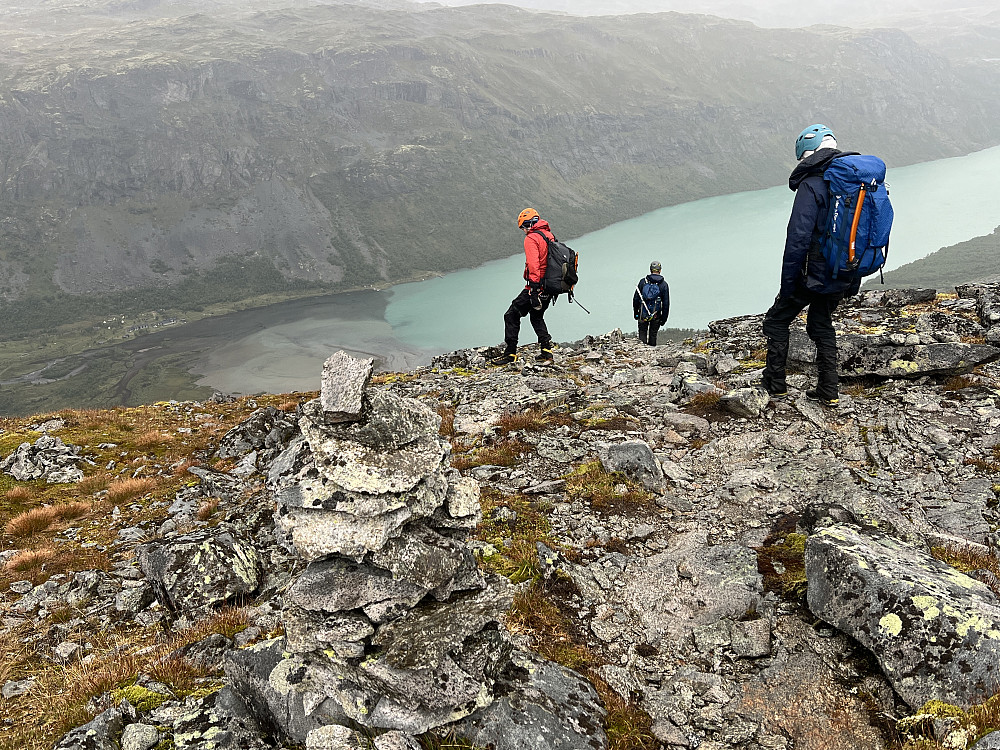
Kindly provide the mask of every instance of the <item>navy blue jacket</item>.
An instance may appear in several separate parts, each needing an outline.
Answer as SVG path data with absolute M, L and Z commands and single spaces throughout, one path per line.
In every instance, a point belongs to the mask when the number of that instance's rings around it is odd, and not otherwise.
M 639 280 L 633 295 L 633 308 L 634 316 L 638 317 L 642 304 L 642 300 L 639 291 L 647 281 L 658 285 L 660 289 L 660 296 L 662 299 L 662 311 L 659 319 L 661 324 L 666 322 L 669 312 L 669 287 L 662 275 L 652 273 Z
M 789 178 L 789 188 L 795 192 L 793 207 L 788 224 L 782 266 L 779 296 L 785 298 L 803 295 L 805 291 L 821 294 L 855 294 L 860 284 L 860 278 L 834 279 L 820 252 L 822 234 L 826 229 L 830 205 L 830 191 L 822 175 L 833 158 L 856 153 L 829 149 L 821 149 L 798 163 Z

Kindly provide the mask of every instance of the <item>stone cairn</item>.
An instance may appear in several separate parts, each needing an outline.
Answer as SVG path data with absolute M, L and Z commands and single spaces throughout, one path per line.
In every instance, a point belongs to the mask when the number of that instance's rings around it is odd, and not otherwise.
M 339 352 L 324 363 L 321 397 L 304 405 L 299 422 L 301 433 L 274 462 L 268 479 L 277 499 L 276 522 L 284 544 L 308 564 L 284 594 L 285 657 L 269 676 L 271 685 L 299 695 L 313 726 L 340 724 L 417 734 L 456 721 L 492 703 L 494 680 L 510 659 L 511 645 L 501 618 L 510 605 L 512 593 L 506 581 L 485 581 L 465 540 L 481 519 L 478 484 L 449 468 L 450 444 L 438 435 L 441 417 L 418 401 L 367 389 L 374 363 Z

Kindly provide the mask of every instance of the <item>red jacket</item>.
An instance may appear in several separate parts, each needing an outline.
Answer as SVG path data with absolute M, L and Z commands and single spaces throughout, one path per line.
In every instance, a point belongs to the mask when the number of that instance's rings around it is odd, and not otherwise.
M 545 220 L 539 220 L 529 232 L 524 236 L 524 248 L 526 261 L 523 278 L 529 282 L 525 288 L 530 288 L 530 281 L 540 285 L 544 277 L 547 263 L 548 247 L 547 243 L 538 233 L 539 231 L 549 238 L 554 240 L 554 236 Z

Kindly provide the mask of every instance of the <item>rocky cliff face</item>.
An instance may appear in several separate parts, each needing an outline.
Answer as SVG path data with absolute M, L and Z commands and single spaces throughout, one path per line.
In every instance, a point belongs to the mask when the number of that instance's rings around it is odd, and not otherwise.
M 187 6 L 84 3 L 63 7 L 4 6 L 0 58 L 0 262 L 5 271 L 0 292 L 7 301 L 64 291 L 79 296 L 179 283 L 217 270 L 221 258 L 263 258 L 279 272 L 272 286 L 298 280 L 336 289 L 471 265 L 510 253 L 510 215 L 530 202 L 576 235 L 681 200 L 781 183 L 789 168 L 787 134 L 826 111 L 845 138 L 898 164 L 952 155 L 992 144 L 989 125 L 999 115 L 996 91 L 893 31 L 761 30 L 744 23 L 672 14 L 599 20 L 540 15 L 508 7 L 434 8 L 401 4 L 391 11 L 354 4 L 264 5 L 254 11 L 223 1 L 193 15 Z M 907 122 L 905 148 L 896 131 Z
M 1000 443 L 1000 287 L 970 286 L 943 298 L 925 289 L 866 292 L 837 311 L 844 385 L 839 409 L 808 402 L 811 350 L 798 322 L 790 397 L 775 402 L 754 386 L 762 367 L 760 317 L 713 322 L 710 338 L 650 349 L 618 331 L 559 347 L 554 365 L 485 367 L 490 350 L 466 350 L 439 357 L 432 367 L 371 379 L 371 364 L 336 354 L 325 368 L 321 395 L 292 412 L 262 408 L 212 448 L 230 469 L 192 468 L 197 480 L 114 542 L 121 559 L 112 568 L 15 583 L 3 595 L 4 635 L 36 628 L 32 648 L 50 647 L 64 662 L 87 657 L 92 644 L 47 642 L 70 627 L 40 628 L 41 622 L 69 605 L 100 630 L 169 624 L 178 631 L 226 604 L 243 603 L 248 626 L 234 640 L 217 634 L 172 653 L 129 687 L 93 698 L 96 720 L 61 739 L 59 749 L 149 747 L 171 739 L 175 747 L 356 749 L 418 748 L 417 736 L 429 730 L 500 750 L 621 747 L 624 705 L 645 747 L 771 750 L 893 748 L 892 734 L 931 732 L 953 749 L 972 747 L 993 725 L 975 713 L 977 704 L 995 705 L 1000 659 Z M 186 698 L 151 674 L 180 659 L 226 676 Z M 54 437 L 18 449 L 19 465 L 44 465 Z M 2 688 L 5 700 L 31 700 L 32 679 L 9 680 Z M 194 512 L 203 498 L 216 497 L 220 516 L 209 521 Z M 82 463 L 87 451 L 60 451 Z

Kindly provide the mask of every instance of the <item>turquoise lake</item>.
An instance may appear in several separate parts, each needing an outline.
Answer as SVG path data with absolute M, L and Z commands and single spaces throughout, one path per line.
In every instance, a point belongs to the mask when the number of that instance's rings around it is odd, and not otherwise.
M 632 330 L 631 294 L 652 259 L 661 261 L 671 292 L 670 328 L 704 328 L 710 320 L 765 311 L 777 292 L 785 229 L 794 195 L 786 186 L 720 196 L 665 208 L 574 238 L 571 227 L 554 226 L 555 234 L 580 253 L 579 299 L 592 314 L 562 299 L 545 314 L 549 328 L 556 341 L 569 341 L 615 329 Z M 338 349 L 377 356 L 384 368 L 401 369 L 426 363 L 433 354 L 466 347 L 499 344 L 503 336 L 502 314 L 522 286 L 522 236 L 511 220 L 511 257 L 422 282 L 399 285 L 382 292 L 357 292 L 351 306 L 365 308 L 364 319 L 344 315 L 343 294 L 311 300 L 308 305 L 277 306 L 235 315 L 254 315 L 254 332 L 228 339 L 199 352 L 192 370 L 203 375 L 201 383 L 235 393 L 316 389 L 323 360 Z M 888 170 L 887 180 L 895 212 L 887 269 L 895 268 L 949 245 L 992 232 L 1000 223 L 1000 146 L 967 155 Z M 522 327 L 522 345 L 534 341 L 526 319 Z

